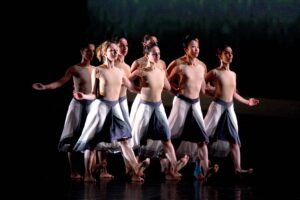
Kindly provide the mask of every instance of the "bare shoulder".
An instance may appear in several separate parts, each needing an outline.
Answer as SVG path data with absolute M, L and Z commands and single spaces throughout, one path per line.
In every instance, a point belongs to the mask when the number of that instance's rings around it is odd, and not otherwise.
M 174 60 L 170 63 L 168 68 L 172 68 L 171 67 L 173 68 L 186 62 L 184 56 L 180 57 Z
M 219 69 L 217 68 L 213 68 L 215 69 L 212 69 L 207 73 L 213 76 L 216 76 L 218 73 Z
M 159 63 L 162 68 L 162 69 L 166 70 L 166 65 L 165 61 L 160 59 L 159 62 Z
M 97 67 L 102 70 L 108 68 L 107 64 L 102 64 Z
M 236 72 L 231 70 L 230 71 L 231 73 L 235 75 L 236 75 Z
M 107 69 L 107 65 L 106 64 L 102 64 L 100 65 L 96 67 L 95 66 L 96 72 L 97 73 L 101 73 L 105 70 Z
M 125 71 L 126 72 L 130 72 L 130 66 L 128 64 L 124 63 L 118 63 L 116 66 L 121 69 Z
M 73 65 L 67 68 L 66 73 L 68 73 L 73 74 L 78 73 L 79 69 L 80 71 L 81 66 L 78 64 L 74 64 L 76 65 Z
M 136 64 L 140 64 L 141 65 L 144 61 L 145 63 L 145 58 L 144 57 L 140 57 L 142 58 L 138 58 L 137 60 L 134 60 L 138 63 Z
M 196 63 L 202 66 L 206 69 L 207 69 L 206 64 L 202 61 L 197 58 L 196 61 Z
M 176 58 L 177 65 L 184 64 L 186 64 L 188 62 L 186 56 L 183 56 L 179 57 L 177 60 Z
M 142 65 L 144 58 L 142 57 L 140 58 L 139 58 L 133 61 L 133 62 L 130 67 L 130 70 L 133 71 L 137 68 L 138 68 Z
M 130 66 L 129 65 L 125 63 L 125 64 L 123 69 L 125 73 L 129 78 L 131 71 L 130 70 Z
M 139 76 L 141 73 L 141 68 L 138 68 L 134 70 L 131 74 L 131 76 Z

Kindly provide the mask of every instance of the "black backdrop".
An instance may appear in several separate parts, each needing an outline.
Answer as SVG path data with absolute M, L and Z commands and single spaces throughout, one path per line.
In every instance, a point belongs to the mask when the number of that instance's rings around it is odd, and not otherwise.
M 129 44 L 129 54 L 125 60 L 130 64 L 136 58 L 142 55 L 141 42 L 143 35 L 147 33 L 154 34 L 159 38 L 162 57 L 167 63 L 183 54 L 181 42 L 184 35 L 191 33 L 197 35 L 200 39 L 200 46 L 201 50 L 199 58 L 207 64 L 208 70 L 217 66 L 216 49 L 220 43 L 228 43 L 233 47 L 234 57 L 232 68 L 238 75 L 238 88 L 242 94 L 261 98 L 288 99 L 299 99 L 297 92 L 297 73 L 293 72 L 297 69 L 300 35 L 300 4 L 297 0 L 289 1 L 226 1 L 213 0 L 209 1 L 200 1 L 192 0 L 183 2 L 178 0 L 168 1 L 135 1 L 125 0 L 121 2 L 92 0 L 75 2 L 71 1 L 39 3 L 34 10 L 34 17 L 25 18 L 28 25 L 29 36 L 26 40 L 30 46 L 36 48 L 35 57 L 42 65 L 36 64 L 30 67 L 30 77 L 34 80 L 51 81 L 61 75 L 68 66 L 80 60 L 79 47 L 82 41 L 89 40 L 97 44 L 114 36 L 124 36 L 128 38 Z
M 22 127 L 18 133 L 22 142 L 26 146 L 23 154 L 27 161 L 25 166 L 28 171 L 24 176 L 31 176 L 35 174 L 38 180 L 51 180 L 61 175 L 66 171 L 67 165 L 64 155 L 57 153 L 57 145 L 63 125 L 68 105 L 71 98 L 72 88 L 72 83 L 53 91 L 33 91 L 30 85 L 34 82 L 48 83 L 61 77 L 68 66 L 80 61 L 79 45 L 83 41 L 89 40 L 97 44 L 116 35 L 123 35 L 129 39 L 129 54 L 126 61 L 130 64 L 136 58 L 141 56 L 141 39 L 144 34 L 149 33 L 157 35 L 161 49 L 162 57 L 167 63 L 183 54 L 181 40 L 184 35 L 190 33 L 199 35 L 201 52 L 199 58 L 207 64 L 208 70 L 218 65 L 215 53 L 217 45 L 224 41 L 232 45 L 234 53 L 234 61 L 231 68 L 237 72 L 238 79 L 237 86 L 242 95 L 275 100 L 280 99 L 295 102 L 299 102 L 298 87 L 298 76 L 299 57 L 300 27 L 300 1 L 238 1 L 226 1 L 215 0 L 207 1 L 165 1 L 114 1 L 110 0 L 100 1 L 50 1 L 35 3 L 34 7 L 25 12 L 31 11 L 34 16 L 24 15 L 20 20 L 28 27 L 22 31 L 22 43 L 23 51 L 17 53 L 24 53 L 27 59 L 18 62 L 26 62 L 26 67 L 22 67 L 25 72 L 22 78 L 25 86 L 27 105 L 23 105 L 26 111 L 20 115 Z M 242 152 L 243 165 L 255 167 L 263 180 L 271 178 L 281 170 L 280 174 L 277 178 L 285 180 L 292 176 L 285 175 L 286 164 L 298 167 L 293 160 L 298 156 L 297 141 L 293 139 L 298 132 L 299 112 L 292 117 L 273 115 L 250 115 L 237 113 L 240 125 L 241 137 L 243 143 Z M 13 119 L 18 130 L 19 123 L 17 119 Z M 299 175 L 296 170 L 295 175 Z

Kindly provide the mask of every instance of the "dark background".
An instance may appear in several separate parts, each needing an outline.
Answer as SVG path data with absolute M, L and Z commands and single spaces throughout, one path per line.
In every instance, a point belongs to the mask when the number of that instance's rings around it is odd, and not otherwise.
M 136 1 L 125 0 L 120 2 L 91 0 L 89 1 L 74 1 L 55 2 L 51 1 L 35 4 L 34 15 L 25 19 L 28 26 L 29 36 L 26 40 L 31 47 L 35 46 L 35 59 L 43 65 L 35 64 L 30 67 L 30 77 L 34 80 L 48 82 L 60 77 L 68 66 L 80 61 L 79 46 L 83 41 L 92 41 L 97 45 L 106 39 L 110 39 L 114 36 L 125 36 L 129 43 L 129 54 L 126 59 L 127 63 L 131 64 L 133 60 L 142 55 L 141 43 L 143 35 L 148 33 L 157 35 L 161 49 L 161 57 L 168 64 L 174 59 L 183 55 L 182 38 L 187 34 L 193 34 L 199 37 L 201 50 L 199 58 L 207 64 L 208 70 L 217 66 L 216 49 L 222 43 L 227 43 L 232 46 L 234 54 L 232 69 L 238 73 L 238 88 L 243 94 L 262 98 L 287 99 L 299 99 L 297 92 L 297 81 L 298 75 L 295 71 L 299 63 L 298 58 L 300 38 L 300 4 L 297 0 L 283 1 L 279 0 L 269 1 L 265 0 L 259 1 L 200 1 L 193 0 L 185 1 L 160 1 L 156 0 Z
M 79 45 L 85 41 L 91 41 L 97 44 L 106 39 L 116 36 L 123 35 L 129 40 L 129 54 L 125 60 L 129 64 L 142 55 L 141 43 L 143 35 L 149 33 L 158 36 L 161 52 L 161 57 L 167 63 L 183 54 L 182 39 L 185 35 L 191 33 L 199 36 L 200 42 L 200 54 L 199 58 L 207 64 L 208 69 L 212 69 L 218 65 L 216 57 L 216 49 L 219 43 L 226 42 L 232 46 L 234 54 L 234 60 L 231 67 L 237 74 L 237 88 L 243 96 L 254 97 L 267 100 L 268 104 L 261 103 L 259 108 L 260 112 L 255 112 L 255 107 L 242 107 L 254 112 L 237 112 L 239 122 L 242 145 L 242 165 L 246 167 L 254 167 L 256 171 L 257 183 L 262 185 L 271 180 L 285 183 L 292 178 L 297 178 L 299 165 L 295 160 L 298 156 L 297 140 L 299 117 L 299 76 L 297 72 L 299 65 L 300 21 L 300 2 L 296 0 L 283 1 L 279 0 L 250 0 L 232 1 L 213 0 L 161 1 L 155 0 L 115 1 L 111 0 L 101 1 L 92 0 L 88 1 L 42 1 L 25 7 L 32 7 L 21 11 L 22 15 L 19 21 L 28 28 L 22 29 L 22 54 L 26 55 L 27 59 L 19 62 L 26 62 L 26 68 L 22 67 L 24 72 L 22 78 L 26 90 L 25 100 L 27 104 L 22 106 L 27 111 L 20 115 L 22 131 L 18 131 L 22 143 L 26 145 L 25 149 L 29 154 L 24 155 L 27 160 L 25 168 L 28 172 L 24 176 L 32 177 L 38 181 L 52 181 L 60 177 L 68 177 L 67 164 L 64 155 L 57 152 L 57 145 L 62 130 L 67 109 L 72 96 L 72 82 L 55 91 L 35 91 L 31 89 L 31 84 L 35 82 L 49 83 L 60 78 L 68 67 L 80 61 Z M 202 108 L 205 115 L 207 106 Z M 276 107 L 279 112 L 271 111 Z M 18 124 L 12 127 L 19 129 Z M 285 104 L 278 104 L 279 100 Z

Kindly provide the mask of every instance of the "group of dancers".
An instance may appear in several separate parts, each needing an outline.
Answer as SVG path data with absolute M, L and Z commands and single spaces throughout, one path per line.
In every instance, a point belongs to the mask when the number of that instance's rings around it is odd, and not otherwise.
M 100 169 L 99 179 L 115 177 L 107 171 L 106 153 L 122 153 L 125 165 L 125 174 L 131 177 L 132 181 L 144 182 L 144 171 L 150 164 L 151 157 L 160 159 L 161 169 L 167 180 L 180 180 L 182 176 L 179 171 L 190 162 L 196 162 L 199 170 L 195 175 L 199 180 L 206 181 L 212 174 L 218 172 L 218 165 L 210 166 L 209 155 L 225 157 L 231 154 L 236 174 L 247 173 L 252 173 L 253 169 L 242 169 L 241 162 L 240 148 L 241 144 L 238 132 L 238 125 L 233 103 L 233 99 L 250 106 L 257 105 L 259 100 L 252 98 L 247 99 L 238 94 L 236 87 L 236 73 L 229 69 L 233 58 L 232 48 L 227 45 L 220 46 L 217 50 L 217 55 L 220 62 L 220 66 L 208 71 L 204 62 L 198 59 L 200 50 L 198 38 L 189 34 L 184 38 L 183 45 L 184 55 L 172 61 L 167 67 L 164 61 L 160 59 L 160 50 L 156 36 L 146 34 L 143 39 L 143 56 L 133 62 L 130 67 L 124 60 L 128 52 L 128 43 L 125 37 L 114 40 L 107 40 L 96 47 L 91 43 L 86 44 L 80 49 L 81 55 L 81 62 L 68 68 L 63 77 L 56 81 L 48 84 L 35 83 L 31 86 L 37 90 L 46 90 L 59 88 L 72 79 L 74 87 L 72 99 L 70 103 L 58 147 L 59 151 L 67 152 L 72 180 L 83 178 L 74 162 L 74 153 L 79 152 L 84 154 L 84 170 L 83 181 L 88 182 L 93 182 L 99 177 L 95 177 L 95 170 Z M 169 116 L 167 116 L 161 97 L 165 91 L 175 96 Z M 214 97 L 204 118 L 203 116 L 200 101 L 200 95 L 208 95 Z M 127 96 L 127 90 L 137 94 L 129 110 Z M 97 66 L 91 65 L 95 54 L 101 64 Z

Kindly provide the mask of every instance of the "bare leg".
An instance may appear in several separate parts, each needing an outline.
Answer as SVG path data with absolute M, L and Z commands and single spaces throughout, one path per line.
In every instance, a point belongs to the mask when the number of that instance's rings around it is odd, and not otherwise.
M 176 171 L 178 172 L 187 164 L 189 160 L 189 156 L 187 155 L 184 156 L 177 161 L 176 167 Z
M 69 167 L 70 165 L 70 171 L 71 173 L 70 178 L 73 179 L 81 179 L 82 177 L 77 170 L 77 168 L 72 165 L 76 162 L 74 162 L 75 158 L 74 157 L 74 153 L 72 152 L 67 152 Z
M 109 178 L 110 179 L 114 178 L 114 176 L 107 172 L 107 166 L 106 151 L 102 150 L 101 151 L 97 151 L 98 161 L 99 161 L 100 173 L 100 179 L 105 179 Z
M 132 169 L 130 165 L 130 164 L 127 159 L 126 160 L 124 156 L 123 158 L 125 165 L 125 174 L 128 174 Z
M 92 166 L 95 161 L 95 150 L 91 150 L 93 151 L 87 149 L 87 150 L 84 151 L 84 156 L 85 172 L 84 181 L 87 182 L 94 182 L 95 180 L 92 175 Z
M 150 160 L 148 159 L 147 159 L 140 164 L 138 163 L 134 153 L 133 150 L 129 144 L 127 140 L 123 140 L 125 141 L 120 141 L 120 144 L 122 152 L 123 157 L 127 160 L 127 162 L 134 171 L 134 175 L 132 177 L 132 181 L 142 181 L 144 180 L 140 177 L 143 175 L 143 172 L 148 165 L 150 164 Z
M 231 154 L 233 161 L 235 172 L 236 174 L 245 173 L 252 173 L 253 171 L 253 169 L 251 168 L 247 170 L 243 170 L 241 167 L 241 161 L 240 148 L 238 144 L 230 144 L 231 150 Z
M 167 158 L 170 162 L 170 166 L 167 174 L 166 177 L 167 180 L 178 180 L 180 177 L 181 176 L 176 169 L 177 161 L 177 160 L 175 152 L 173 145 L 170 140 L 166 141 L 162 141 L 163 143 L 165 154 Z
M 204 176 L 206 176 L 209 166 L 208 152 L 207 145 L 205 142 L 200 142 L 202 143 L 198 143 L 198 151 L 201 165 L 203 168 L 203 172 Z
M 169 165 L 169 160 L 166 158 L 162 158 L 161 160 L 160 158 L 161 172 L 161 173 L 165 172 L 166 173 L 168 169 Z

